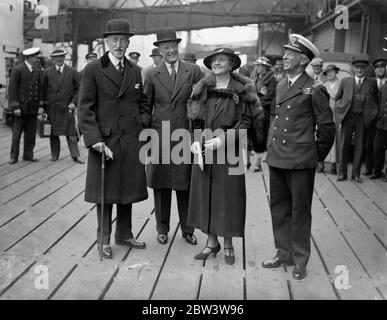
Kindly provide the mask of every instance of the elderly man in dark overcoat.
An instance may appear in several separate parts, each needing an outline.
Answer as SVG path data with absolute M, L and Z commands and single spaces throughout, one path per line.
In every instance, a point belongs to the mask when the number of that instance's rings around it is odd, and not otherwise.
M 72 68 L 66 65 L 64 62 L 67 52 L 62 49 L 54 49 L 50 56 L 53 60 L 54 64 L 44 71 L 42 83 L 43 97 L 45 101 L 46 109 L 52 128 L 50 140 L 52 161 L 58 160 L 60 153 L 60 140 L 59 136 L 63 135 L 66 136 L 67 141 L 71 156 L 74 161 L 79 163 L 83 163 L 80 154 L 78 146 L 78 138 L 75 126 L 74 112 L 77 104 L 79 85 L 79 78 L 77 72 Z
M 158 49 L 164 60 L 158 67 L 151 71 L 145 81 L 145 92 L 150 101 L 153 113 L 150 127 L 158 132 L 160 139 L 162 135 L 162 121 L 170 126 L 170 132 L 179 129 L 188 129 L 188 121 L 186 115 L 186 105 L 192 91 L 192 85 L 199 81 L 202 76 L 199 66 L 183 62 L 178 57 L 178 43 L 182 40 L 176 37 L 176 31 L 172 28 L 163 28 L 157 34 L 157 41 L 153 43 Z M 172 190 L 176 191 L 178 209 L 181 229 L 184 237 L 189 244 L 197 244 L 193 228 L 186 225 L 191 167 L 191 164 L 176 164 L 169 160 L 169 163 L 151 163 L 147 165 L 147 178 L 148 186 L 154 189 L 154 193 L 157 239 L 159 243 L 164 244 L 168 242 Z M 159 153 L 160 157 L 164 152 L 170 159 L 171 149 L 181 141 L 163 141 L 160 145 Z M 189 150 L 190 140 L 187 145 Z M 170 137 L 170 133 L 165 133 Z
M 369 131 L 372 127 L 378 113 L 379 95 L 376 80 L 366 76 L 365 70 L 370 61 L 356 58 L 352 63 L 354 67 L 355 77 L 350 77 L 342 79 L 336 97 L 336 101 L 334 110 L 336 119 L 341 125 L 341 149 L 339 175 L 336 181 L 343 181 L 347 179 L 347 172 L 349 157 L 349 150 L 352 142 L 354 139 L 354 154 L 352 172 L 352 180 L 361 183 L 362 179 L 360 176 L 361 162 L 364 146 L 364 139 L 365 131 Z
M 24 130 L 24 143 L 23 160 L 28 161 L 39 161 L 33 155 L 33 151 L 35 144 L 37 121 L 37 115 L 39 110 L 43 105 L 41 98 L 41 72 L 38 67 L 38 56 L 40 52 L 40 48 L 30 48 L 23 51 L 23 55 L 26 60 L 14 67 L 11 73 L 9 85 L 9 105 L 13 114 L 12 141 L 9 164 L 13 165 L 18 161 L 20 141 L 21 136 Z
M 289 75 L 278 84 L 276 94 L 275 116 L 271 126 L 268 140 L 269 146 L 266 160 L 270 170 L 270 204 L 275 244 L 277 251 L 275 258 L 264 261 L 262 265 L 265 268 L 276 268 L 283 264 L 294 265 L 293 277 L 298 280 L 303 279 L 306 275 L 306 268 L 310 255 L 310 247 L 311 225 L 312 218 L 311 211 L 315 175 L 317 163 L 326 157 L 333 144 L 335 133 L 332 111 L 329 105 L 329 96 L 324 86 L 314 81 L 305 71 L 309 61 L 319 54 L 319 50 L 306 38 L 296 33 L 289 36 L 289 44 L 285 45 L 284 60 L 284 70 Z
M 112 250 L 110 246 L 110 240 L 112 216 L 112 205 L 116 204 L 117 210 L 115 236 L 115 244 L 141 249 L 146 247 L 145 243 L 134 238 L 132 231 L 132 203 L 143 201 L 148 197 L 144 164 L 140 162 L 139 152 L 142 145 L 139 140 L 139 135 L 143 127 L 149 123 L 150 115 L 148 101 L 143 93 L 143 89 L 140 68 L 129 61 L 124 54 L 130 43 L 130 37 L 134 35 L 130 30 L 128 21 L 123 19 L 114 19 L 107 22 L 104 38 L 109 51 L 100 58 L 92 62 L 85 67 L 81 84 L 78 104 L 80 128 L 84 136 L 85 145 L 89 148 L 89 153 L 86 183 L 85 200 L 97 204 L 98 225 L 97 238 L 100 246 L 101 230 L 101 152 L 105 149 L 107 158 L 105 172 L 105 183 L 103 229 L 102 241 L 104 258 L 112 258 Z

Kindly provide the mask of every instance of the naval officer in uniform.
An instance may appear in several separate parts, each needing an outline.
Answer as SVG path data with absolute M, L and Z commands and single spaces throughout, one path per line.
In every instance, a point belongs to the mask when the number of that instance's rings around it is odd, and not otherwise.
M 335 134 L 335 127 L 332 113 L 329 103 L 329 96 L 324 86 L 314 81 L 305 71 L 310 60 L 319 55 L 319 50 L 308 40 L 301 35 L 293 34 L 289 37 L 290 43 L 284 46 L 284 70 L 288 76 L 277 85 L 276 96 L 275 116 L 270 128 L 267 158 L 270 174 L 270 204 L 275 245 L 277 252 L 274 258 L 267 260 L 262 263 L 263 268 L 276 268 L 283 264 L 294 265 L 293 277 L 299 281 L 306 276 L 306 267 L 310 254 L 311 216 L 311 208 L 315 174 L 317 163 L 324 160 L 332 146 Z

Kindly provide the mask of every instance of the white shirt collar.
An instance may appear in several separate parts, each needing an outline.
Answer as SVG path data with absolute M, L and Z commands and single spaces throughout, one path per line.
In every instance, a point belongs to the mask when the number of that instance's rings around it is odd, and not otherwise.
M 169 74 L 171 75 L 172 70 L 171 69 L 171 64 L 170 64 L 166 62 L 165 63 Z M 178 60 L 174 63 L 175 67 L 176 73 L 177 75 L 179 64 L 179 60 Z
M 357 84 L 360 79 L 361 83 L 362 84 L 365 78 L 365 76 L 364 76 L 361 78 L 359 78 L 359 77 L 355 75 L 355 79 L 356 83 Z
M 29 62 L 28 64 L 27 60 L 24 61 L 28 68 L 31 73 L 33 71 L 33 67 Z
M 288 81 L 292 82 L 291 83 L 292 86 L 302 74 L 302 73 L 299 74 L 291 78 L 290 78 L 288 74 Z
M 124 65 L 124 58 L 123 56 L 120 60 L 115 57 L 110 51 L 108 54 L 108 55 L 111 62 L 116 69 L 118 67 L 116 66 L 120 63 L 121 63 L 123 67 Z
M 59 68 L 62 74 L 64 67 L 65 64 L 61 64 L 63 65 L 59 66 L 55 64 L 55 68 L 57 71 Z

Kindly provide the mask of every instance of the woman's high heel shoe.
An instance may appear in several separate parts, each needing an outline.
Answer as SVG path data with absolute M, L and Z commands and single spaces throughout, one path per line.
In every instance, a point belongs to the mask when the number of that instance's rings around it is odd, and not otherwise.
M 233 247 L 227 248 L 226 247 L 224 248 L 225 254 L 225 262 L 230 265 L 233 265 L 235 261 L 234 250 L 234 248 Z M 226 255 L 226 250 L 229 250 L 230 254 L 231 255 Z
M 194 259 L 199 260 L 206 260 L 209 255 L 213 254 L 215 256 L 221 249 L 221 247 L 219 243 L 214 247 L 212 247 L 206 246 L 203 251 L 199 253 L 200 254 L 195 255 Z M 210 249 L 210 252 L 206 253 L 204 251 L 206 248 Z

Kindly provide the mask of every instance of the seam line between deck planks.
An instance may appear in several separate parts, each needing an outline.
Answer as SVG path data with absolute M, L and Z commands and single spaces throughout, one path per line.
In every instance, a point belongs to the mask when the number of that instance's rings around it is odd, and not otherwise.
M 164 258 L 161 266 L 158 272 L 155 282 L 153 286 L 149 297 L 148 300 L 151 300 L 153 296 L 154 292 L 156 288 L 160 277 L 165 265 L 167 259 L 171 249 L 172 245 L 175 240 L 176 235 L 178 231 L 180 224 L 180 222 L 179 222 L 176 227 L 172 238 L 172 241 L 170 241 L 169 246 Z
M 46 299 L 47 300 L 51 300 L 51 299 L 57 292 L 65 282 L 68 279 L 78 266 L 78 264 L 75 264 L 64 277 L 58 284 L 55 288 L 48 296 Z
M 21 215 L 26 212 L 26 209 L 23 209 L 22 211 L 17 214 L 13 217 L 9 219 L 9 220 L 5 222 L 1 225 L 0 224 L 0 228 L 1 228 L 15 219 Z
M 127 251 L 117 266 L 112 276 L 109 280 L 98 299 L 99 300 L 103 300 L 110 288 L 114 281 L 114 280 L 121 268 L 122 263 L 126 260 L 132 250 L 132 247 L 129 247 Z M 154 211 L 154 209 L 153 208 L 148 218 L 145 221 L 143 225 L 137 234 L 135 238 L 137 239 L 141 234 L 152 217 L 152 215 Z
M 6 249 L 3 251 L 6 252 L 33 232 L 50 219 L 63 209 L 68 205 L 82 194 L 85 192 L 83 191 L 82 191 L 69 201 L 65 204 L 55 211 L 40 223 L 31 230 L 24 235 L 18 240 L 12 244 Z
M 24 270 L 7 286 L 0 292 L 0 297 L 4 295 L 16 282 L 26 274 L 27 274 L 32 267 L 37 263 L 37 259 L 34 261 Z

